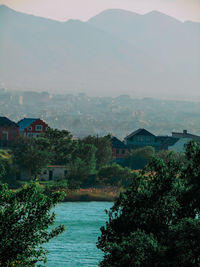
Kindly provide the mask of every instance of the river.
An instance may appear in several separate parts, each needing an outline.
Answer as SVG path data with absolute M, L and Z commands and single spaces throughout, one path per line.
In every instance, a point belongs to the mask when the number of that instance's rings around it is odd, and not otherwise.
M 102 256 L 102 253 L 96 247 L 97 238 L 100 234 L 100 227 L 103 226 L 108 218 L 105 213 L 105 209 L 109 209 L 113 204 L 110 202 L 68 202 L 59 204 L 55 209 L 56 215 L 56 225 L 63 224 L 67 227 L 65 232 L 57 237 L 51 240 L 46 246 L 49 252 L 48 257 L 48 263 L 44 266 L 53 267 L 97 267 L 98 263 Z

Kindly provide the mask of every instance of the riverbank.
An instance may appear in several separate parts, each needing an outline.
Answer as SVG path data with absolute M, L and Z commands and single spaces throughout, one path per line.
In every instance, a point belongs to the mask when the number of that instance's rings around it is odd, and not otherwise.
M 66 192 L 66 196 L 64 200 L 65 202 L 69 202 L 88 201 L 104 201 L 113 202 L 119 195 L 123 190 L 123 188 L 109 187 L 105 187 L 101 188 L 92 188 L 72 190 L 68 189 Z

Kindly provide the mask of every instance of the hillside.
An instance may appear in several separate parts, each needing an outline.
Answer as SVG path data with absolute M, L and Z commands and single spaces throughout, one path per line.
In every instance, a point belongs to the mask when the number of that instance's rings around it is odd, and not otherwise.
M 141 15 L 121 10 L 106 11 L 85 22 L 70 20 L 66 22 L 59 22 L 17 12 L 4 6 L 0 6 L 0 83 L 5 87 L 12 90 L 26 90 L 60 92 L 70 93 L 83 92 L 95 96 L 116 96 L 120 94 L 129 94 L 135 97 L 182 98 L 194 98 L 199 97 L 200 74 L 198 75 L 199 63 L 198 59 L 200 42 L 198 33 L 200 24 L 191 22 L 182 23 L 170 17 L 158 12 L 152 12 L 145 15 Z

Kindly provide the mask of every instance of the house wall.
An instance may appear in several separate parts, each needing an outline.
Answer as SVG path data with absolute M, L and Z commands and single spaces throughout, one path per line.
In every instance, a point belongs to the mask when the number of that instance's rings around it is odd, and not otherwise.
M 126 148 L 113 148 L 112 151 L 113 158 L 127 158 L 128 156 L 128 149 Z
M 18 127 L 10 126 L 6 127 L 4 126 L 0 126 L 0 147 L 3 148 L 8 148 L 12 146 L 13 142 L 17 140 L 19 137 L 19 129 Z
M 149 146 L 151 146 L 155 148 L 155 150 L 159 150 L 160 146 L 161 146 L 161 142 L 157 142 L 155 136 L 145 135 L 135 135 L 135 136 L 128 138 L 125 140 L 126 144 L 129 148 L 131 148 L 135 149 L 144 147 Z
M 66 173 L 66 167 L 64 166 L 49 166 L 43 169 L 41 174 L 39 175 L 39 179 L 49 180 L 53 180 L 62 179 L 65 177 Z M 51 176 L 50 172 L 51 174 L 52 172 L 52 177 L 49 176 Z
M 3 137 L 6 132 L 7 134 L 7 139 L 8 137 L 7 141 L 15 141 L 19 136 L 19 128 L 17 127 L 12 127 L 14 126 L 10 127 L 0 126 L 0 140 L 3 140 Z
M 31 137 L 35 137 L 39 135 L 41 133 L 43 133 L 47 131 L 48 126 L 44 121 L 40 120 L 37 120 L 31 124 L 26 128 L 25 128 L 23 132 L 21 132 L 21 135 L 24 136 Z M 37 126 L 40 126 L 41 128 L 41 130 L 37 129 Z
M 193 138 L 180 138 L 173 146 L 169 146 L 168 150 L 174 151 L 175 152 L 184 153 L 187 145 L 192 139 Z

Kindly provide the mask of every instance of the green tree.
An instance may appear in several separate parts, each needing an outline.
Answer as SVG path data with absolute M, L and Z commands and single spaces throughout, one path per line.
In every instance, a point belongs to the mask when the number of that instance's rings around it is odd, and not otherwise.
M 122 166 L 115 163 L 111 165 L 106 165 L 101 168 L 98 173 L 98 179 L 100 183 L 101 184 L 106 185 L 117 186 L 121 186 L 128 187 L 131 183 L 133 174 L 132 174 L 130 169 L 128 168 L 123 168 Z
M 14 164 L 16 164 L 20 170 L 24 168 L 25 169 L 29 171 L 30 171 L 30 177 L 26 177 L 29 178 L 33 178 L 35 179 L 42 169 L 44 167 L 50 162 L 49 143 L 48 139 L 41 137 L 37 137 L 39 138 L 20 138 L 15 144 L 12 149 L 13 158 Z
M 6 267 L 15 266 L 35 266 L 36 262 L 41 261 L 46 262 L 47 258 L 47 250 L 42 247 L 43 244 L 64 231 L 64 225 L 59 226 L 50 230 L 49 227 L 53 225 L 55 220 L 55 213 L 51 213 L 51 209 L 63 198 L 63 194 L 56 192 L 48 195 L 44 195 L 41 188 L 36 183 L 32 183 L 21 188 L 15 191 L 11 190 L 10 191 L 6 185 L 0 185 L 0 225 L 1 223 L 0 232 L 0 266 Z
M 76 146 L 73 141 L 72 136 L 67 130 L 63 130 L 53 129 L 49 128 L 45 134 L 41 135 L 43 137 L 48 140 L 49 144 L 49 149 L 48 147 L 49 154 L 51 157 L 51 164 L 56 164 L 60 165 L 67 164 L 71 160 L 74 149 L 75 151 Z
M 166 161 L 166 163 L 171 161 L 171 159 L 172 159 L 178 163 L 176 164 L 186 163 L 186 157 L 184 153 L 177 152 L 171 151 L 161 150 L 156 153 L 156 157 L 161 158 L 165 163 Z
M 145 167 L 155 154 L 155 150 L 153 147 L 149 146 L 145 147 L 136 149 L 132 149 L 129 153 L 129 155 L 126 161 L 126 164 L 129 168 L 134 169 L 141 169 Z
M 17 171 L 16 166 L 13 165 L 13 160 L 9 153 L 7 151 L 6 156 L 0 156 L 0 182 L 2 183 L 6 183 L 8 184 L 10 188 L 17 188 L 19 186 L 16 179 Z
M 96 147 L 96 151 L 95 155 L 96 159 L 96 167 L 98 171 L 102 166 L 103 166 L 110 163 L 112 160 L 112 148 L 111 137 L 112 136 L 108 135 L 103 137 L 95 136 L 88 136 L 83 139 L 83 142 L 86 144 L 90 144 L 95 146 Z
M 84 144 L 81 140 L 77 140 L 76 143 L 76 148 L 73 154 L 72 153 L 72 158 L 70 162 L 67 165 L 67 177 L 69 181 L 69 187 L 73 184 L 82 185 L 88 181 L 90 176 L 95 174 L 96 170 L 96 157 L 95 159 L 96 148 L 94 145 L 88 144 Z
M 5 160 L 0 157 L 0 180 L 1 182 L 3 178 L 4 179 L 6 175 L 6 167 Z
M 200 266 L 200 246 L 199 242 L 200 238 L 200 169 L 199 165 L 200 159 L 200 146 L 196 143 L 192 142 L 188 145 L 186 153 L 187 163 L 178 164 L 173 158 L 166 162 L 158 158 L 154 158 L 143 172 L 136 174 L 132 185 L 125 193 L 120 196 L 108 213 L 109 219 L 105 227 L 101 227 L 101 236 L 98 240 L 98 248 L 104 252 L 104 257 L 99 266 L 107 267 L 138 266 Z

